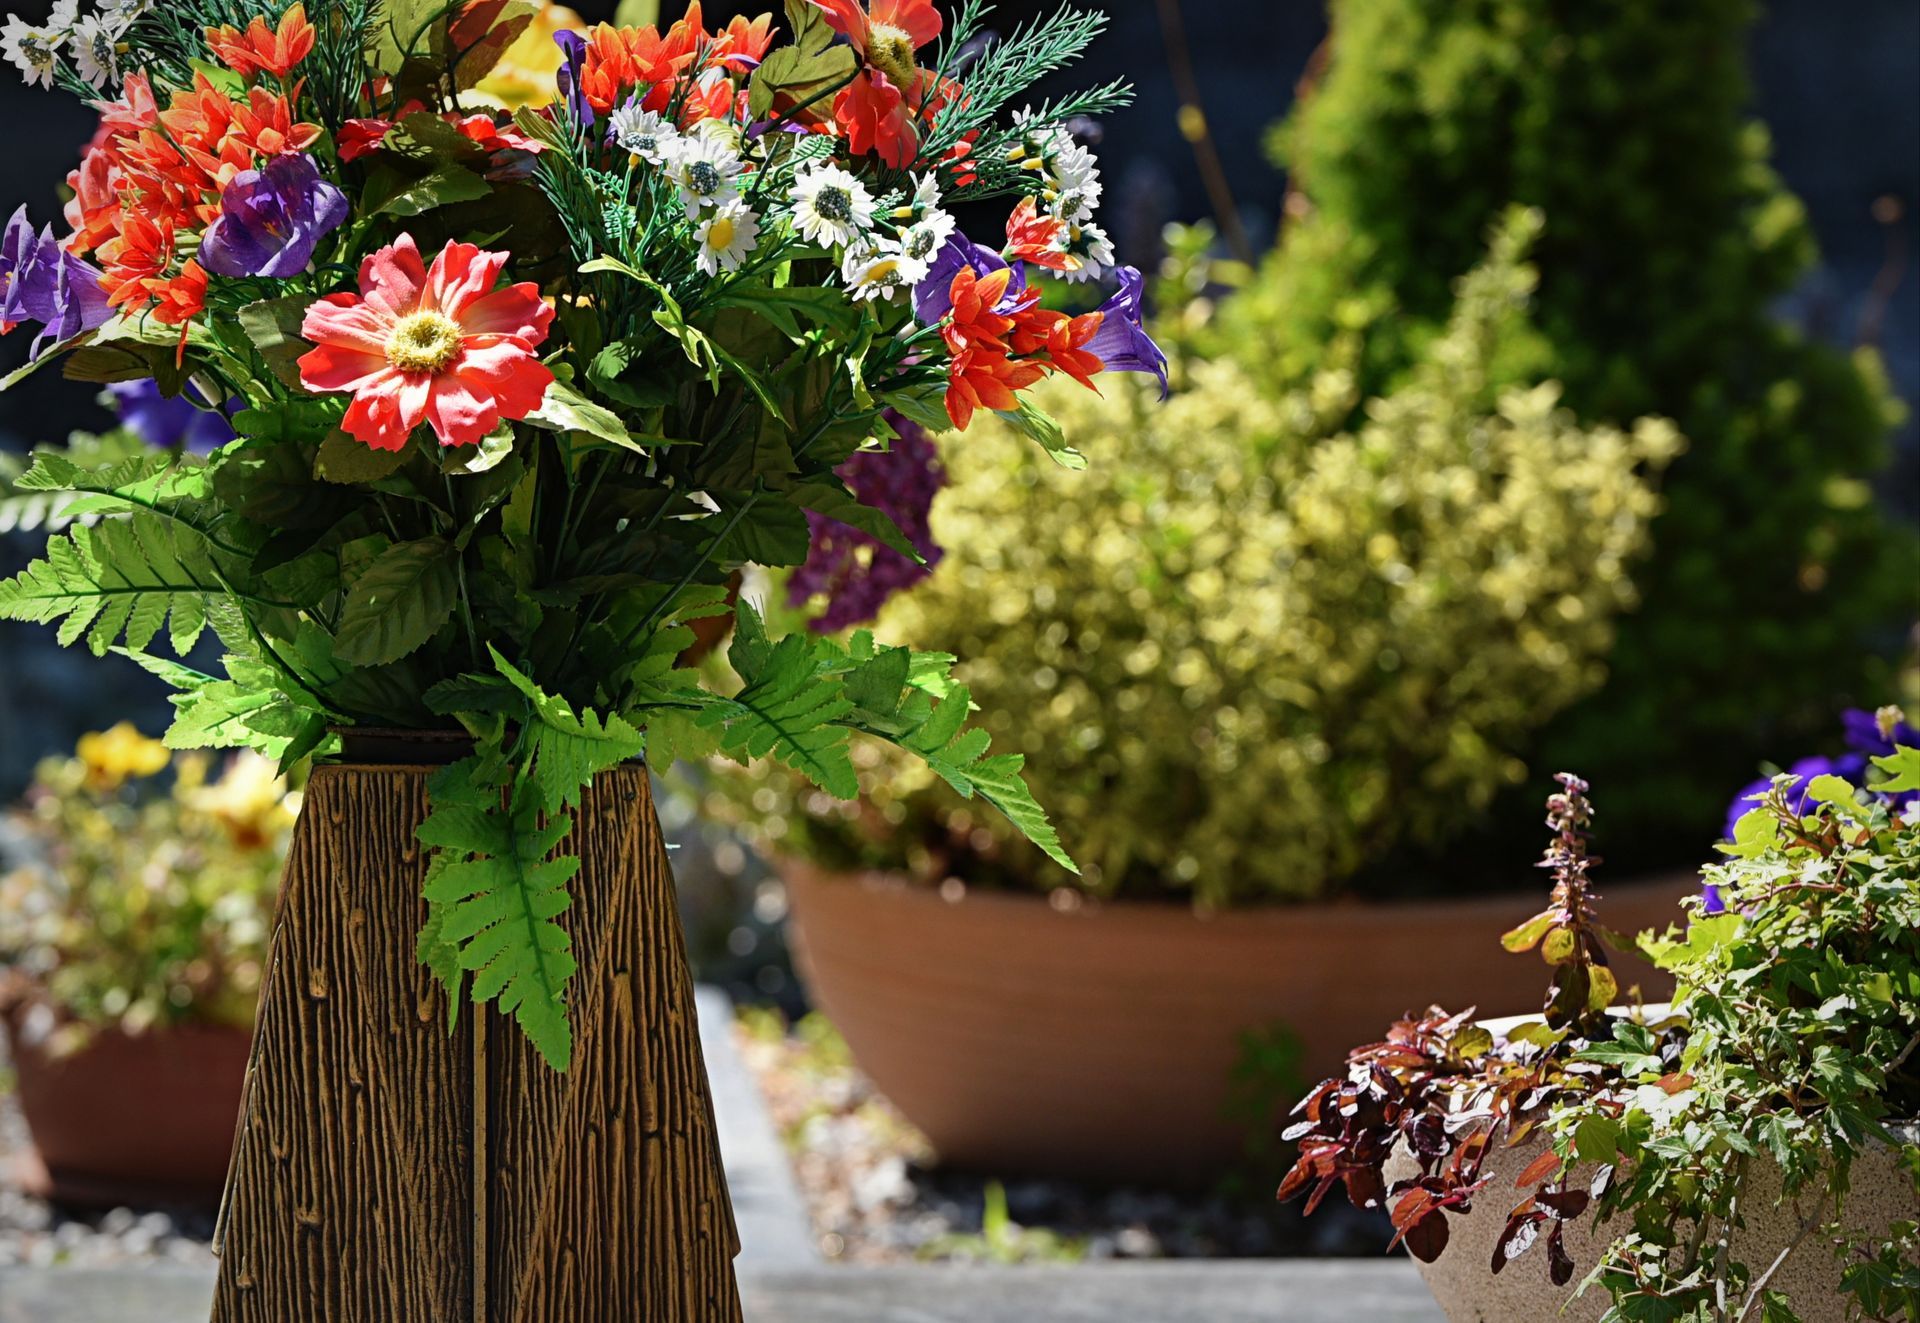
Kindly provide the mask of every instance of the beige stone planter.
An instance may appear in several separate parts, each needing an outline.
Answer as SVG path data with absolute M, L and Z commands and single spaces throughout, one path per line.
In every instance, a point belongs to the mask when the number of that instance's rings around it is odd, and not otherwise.
M 1629 1228 L 1621 1217 L 1601 1227 L 1586 1217 L 1567 1223 L 1563 1241 L 1576 1266 L 1572 1285 L 1556 1286 L 1549 1278 L 1545 1249 L 1538 1245 L 1494 1276 L 1489 1269 L 1495 1245 L 1511 1209 L 1522 1198 L 1516 1178 L 1547 1146 L 1542 1138 L 1490 1153 L 1482 1170 L 1492 1178 L 1468 1215 L 1449 1217 L 1449 1244 L 1434 1263 L 1417 1266 L 1450 1323 L 1541 1323 L 1546 1320 L 1597 1323 L 1608 1307 L 1607 1292 L 1596 1287 L 1574 1299 L 1574 1291 L 1615 1235 Z M 1911 1179 L 1899 1168 L 1897 1150 L 1875 1145 L 1854 1164 L 1846 1209 L 1848 1225 L 1866 1234 L 1882 1235 L 1894 1221 L 1920 1219 L 1920 1201 Z M 1785 1293 L 1805 1323 L 1846 1323 L 1848 1298 L 1840 1290 L 1841 1265 L 1827 1244 L 1808 1239 L 1796 1247 L 1772 1278 L 1772 1287 Z M 1774 1206 L 1781 1189 L 1777 1167 L 1759 1163 L 1742 1199 L 1745 1226 L 1734 1243 L 1746 1263 L 1768 1264 L 1796 1238 L 1800 1220 L 1791 1205 Z M 1387 1165 L 1388 1184 L 1415 1173 L 1413 1161 L 1402 1151 Z M 1486 1023 L 1496 1035 L 1531 1016 Z M 1920 1143 L 1920 1130 L 1907 1136 Z
M 1061 1174 L 1099 1179 L 1205 1184 L 1244 1161 L 1244 1133 L 1226 1111 L 1242 1035 L 1284 1025 L 1300 1046 L 1300 1086 L 1340 1070 L 1351 1046 L 1380 1038 L 1394 1019 L 1432 1004 L 1510 1014 L 1539 1004 L 1547 972 L 1537 957 L 1488 955 L 1499 935 L 1539 909 L 1538 895 L 1520 893 L 1401 904 L 1333 902 L 1199 915 L 1184 906 L 1121 902 L 1057 909 L 1040 897 L 969 892 L 957 900 L 888 876 L 831 876 L 786 860 L 796 954 L 812 1000 L 841 1030 L 862 1070 L 931 1140 L 943 1162 L 1000 1175 Z M 1605 888 L 1605 913 L 1624 931 L 1667 924 L 1698 881 L 1690 876 Z M 1622 982 L 1661 996 L 1660 975 L 1639 962 L 1622 962 Z

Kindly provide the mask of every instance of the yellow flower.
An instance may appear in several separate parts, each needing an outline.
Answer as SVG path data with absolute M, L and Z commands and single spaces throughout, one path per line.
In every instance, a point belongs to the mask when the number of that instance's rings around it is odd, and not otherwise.
M 131 777 L 152 776 L 167 767 L 171 756 L 164 744 L 141 734 L 132 723 L 123 721 L 105 732 L 95 732 L 82 735 L 75 751 L 86 769 L 89 784 L 101 789 L 115 790 Z
M 215 817 L 236 847 L 245 851 L 261 850 L 274 843 L 291 823 L 294 816 L 285 782 L 278 775 L 273 761 L 246 750 L 236 756 L 218 781 L 193 791 L 187 801 L 192 808 Z
M 563 56 L 553 36 L 562 30 L 583 31 L 587 25 L 580 15 L 564 5 L 544 3 L 526 30 L 506 49 L 498 63 L 463 99 L 470 102 L 512 110 L 549 104 L 558 96 L 557 75 Z

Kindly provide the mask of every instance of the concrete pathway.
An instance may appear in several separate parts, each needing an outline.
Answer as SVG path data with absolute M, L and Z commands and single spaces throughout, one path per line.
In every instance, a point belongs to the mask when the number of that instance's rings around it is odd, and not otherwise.
M 1087 1266 L 842 1268 L 825 1267 L 777 1272 L 743 1271 L 746 1323 L 1445 1323 L 1410 1265 L 1401 1261 L 1285 1260 L 1092 1264 Z M 204 1272 L 157 1268 L 140 1269 L 0 1270 L 0 1323 L 206 1323 L 213 1282 Z M 660 1323 L 637 1318 L 619 1323 Z

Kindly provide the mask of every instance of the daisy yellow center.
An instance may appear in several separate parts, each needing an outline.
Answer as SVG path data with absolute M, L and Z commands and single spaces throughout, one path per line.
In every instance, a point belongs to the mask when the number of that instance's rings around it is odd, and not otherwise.
M 720 216 L 712 221 L 707 232 L 707 243 L 709 248 L 716 251 L 728 249 L 734 241 L 736 228 L 734 220 L 730 217 Z
M 913 43 L 908 33 L 890 24 L 873 22 L 870 27 L 867 48 L 868 63 L 883 73 L 896 88 L 905 91 L 913 87 L 916 69 Z
M 408 373 L 430 373 L 444 370 L 460 354 L 462 331 L 457 323 L 437 312 L 421 311 L 402 318 L 395 327 L 386 346 L 387 361 L 397 370 Z

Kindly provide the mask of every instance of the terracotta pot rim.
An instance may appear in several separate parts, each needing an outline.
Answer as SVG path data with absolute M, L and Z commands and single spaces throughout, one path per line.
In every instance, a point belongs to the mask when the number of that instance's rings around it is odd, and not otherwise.
M 1080 896 L 1076 905 L 1058 909 L 1041 893 L 964 886 L 963 895 L 952 899 L 942 895 L 938 884 L 924 882 L 898 870 L 873 868 L 850 870 L 828 868 L 794 856 L 774 853 L 769 861 L 781 879 L 823 886 L 858 886 L 865 894 L 884 896 L 888 901 L 926 906 L 1020 909 L 1057 915 L 1063 920 L 1155 915 L 1169 923 L 1187 919 L 1197 924 L 1263 925 L 1303 919 L 1332 920 L 1351 919 L 1367 923 L 1416 921 L 1420 915 L 1505 914 L 1545 899 L 1521 890 L 1478 892 L 1460 896 L 1383 900 L 1337 895 L 1324 899 L 1235 906 L 1206 911 L 1180 901 Z M 1609 893 L 1667 888 L 1698 876 L 1692 869 L 1640 874 L 1596 887 L 1595 895 L 1603 908 Z

